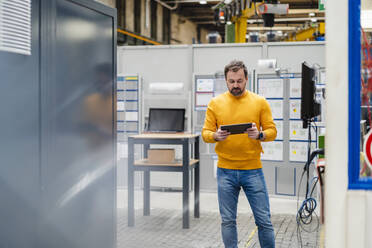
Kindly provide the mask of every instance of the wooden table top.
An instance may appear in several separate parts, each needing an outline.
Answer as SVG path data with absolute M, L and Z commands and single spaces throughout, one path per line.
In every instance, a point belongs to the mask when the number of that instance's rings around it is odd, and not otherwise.
M 198 134 L 186 133 L 143 133 L 141 134 L 129 136 L 136 139 L 172 139 L 189 138 L 194 138 L 199 136 Z

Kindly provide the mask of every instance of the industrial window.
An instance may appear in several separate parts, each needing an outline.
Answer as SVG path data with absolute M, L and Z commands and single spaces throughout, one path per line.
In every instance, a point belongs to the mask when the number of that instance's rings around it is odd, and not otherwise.
M 157 40 L 157 2 L 153 1 L 151 1 L 151 37 L 156 40 Z
M 369 28 L 366 26 L 372 22 L 363 20 L 363 9 L 361 15 L 360 6 L 360 0 L 349 0 L 349 162 L 349 189 L 365 189 L 372 190 L 372 124 L 371 120 L 372 116 L 372 77 L 371 73 L 372 69 L 371 45 L 371 33 L 368 33 Z
M 126 17 L 125 13 L 126 9 L 126 1 L 118 0 L 116 0 L 116 4 L 118 13 L 118 18 L 117 23 L 118 21 L 118 27 L 124 29 L 125 29 L 126 25 Z
M 163 8 L 163 39 L 164 43 L 169 44 L 170 44 L 171 36 L 171 11 L 169 9 L 165 8 Z
M 139 34 L 141 33 L 141 5 L 142 1 L 138 0 L 135 0 L 134 3 L 134 31 Z

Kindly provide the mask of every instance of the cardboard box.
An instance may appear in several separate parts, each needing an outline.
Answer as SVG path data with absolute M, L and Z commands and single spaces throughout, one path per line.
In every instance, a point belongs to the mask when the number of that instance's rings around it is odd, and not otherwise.
M 159 164 L 164 163 L 166 164 L 173 163 L 175 159 L 175 150 L 173 149 L 149 149 L 148 152 L 148 162 L 150 163 L 154 163 Z

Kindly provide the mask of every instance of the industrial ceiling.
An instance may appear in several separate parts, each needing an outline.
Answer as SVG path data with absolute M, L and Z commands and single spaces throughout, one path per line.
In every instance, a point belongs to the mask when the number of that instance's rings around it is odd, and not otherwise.
M 318 0 L 281 0 L 279 4 L 289 4 L 289 9 L 288 14 L 280 15 L 275 15 L 275 23 L 273 28 L 264 27 L 262 18 L 259 14 L 248 17 L 247 33 L 252 32 L 258 32 L 263 33 L 269 31 L 280 31 L 283 35 L 303 29 L 320 22 L 324 22 L 325 18 L 324 11 L 319 11 Z M 236 1 L 238 0 L 222 1 L 217 1 L 209 0 L 205 1 L 193 0 L 162 0 L 166 4 L 173 7 L 175 12 L 199 25 L 199 27 L 204 28 L 211 32 L 217 31 L 223 37 L 225 33 L 225 24 L 220 22 L 216 22 L 216 7 L 214 11 L 213 7 L 223 2 L 227 3 Z M 270 2 L 269 0 L 264 2 Z

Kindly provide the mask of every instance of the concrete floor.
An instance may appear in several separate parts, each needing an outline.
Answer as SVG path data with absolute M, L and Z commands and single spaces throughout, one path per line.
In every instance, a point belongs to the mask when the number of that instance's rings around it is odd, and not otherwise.
M 193 201 L 190 202 L 190 229 L 182 229 L 182 197 L 181 192 L 151 192 L 151 216 L 143 216 L 143 195 L 141 190 L 135 190 L 135 227 L 127 227 L 127 190 L 118 190 L 118 219 L 117 228 L 118 232 L 117 239 L 119 248 L 216 248 L 224 248 L 220 232 L 220 217 L 218 211 L 217 194 L 201 192 L 200 199 L 200 218 L 196 220 L 193 216 Z M 272 220 L 275 232 L 276 248 L 296 248 L 301 246 L 297 239 L 296 211 L 297 207 L 297 200 L 286 198 L 270 197 Z M 238 216 L 237 220 L 238 228 L 239 248 L 247 248 L 260 247 L 258 242 L 257 231 L 251 211 L 244 194 L 241 194 L 239 199 Z M 310 248 L 320 247 L 319 242 L 320 229 L 310 233 L 302 231 L 302 247 Z M 306 228 L 316 229 L 316 220 Z

